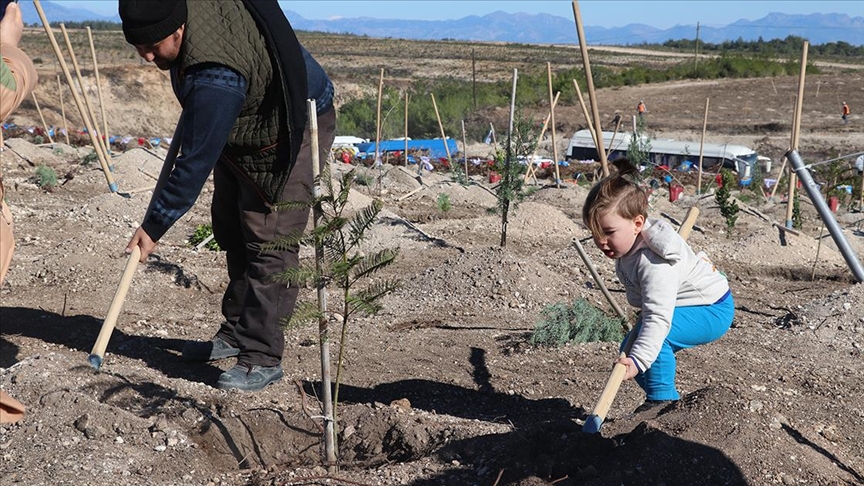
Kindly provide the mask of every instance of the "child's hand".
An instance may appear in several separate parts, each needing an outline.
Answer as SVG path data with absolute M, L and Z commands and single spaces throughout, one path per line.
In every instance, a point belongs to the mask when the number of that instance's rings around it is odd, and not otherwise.
M 624 380 L 628 380 L 634 378 L 638 373 L 638 369 L 634 362 L 631 358 L 628 357 L 618 358 L 617 362 L 625 366 L 626 370 Z

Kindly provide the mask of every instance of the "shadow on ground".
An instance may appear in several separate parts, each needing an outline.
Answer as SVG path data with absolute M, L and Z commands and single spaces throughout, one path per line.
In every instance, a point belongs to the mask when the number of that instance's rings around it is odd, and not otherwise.
M 4 335 L 19 335 L 66 347 L 84 353 L 81 357 L 81 363 L 85 365 L 104 321 L 88 315 L 64 316 L 43 310 L 18 307 L 0 307 L 0 331 Z M 115 328 L 109 341 L 104 363 L 101 369 L 108 372 L 111 368 L 111 354 L 116 354 L 143 361 L 150 367 L 159 371 L 168 377 L 179 378 L 211 384 L 215 384 L 222 370 L 209 364 L 191 364 L 182 360 L 179 355 L 185 340 L 132 335 Z M 18 355 L 22 352 L 19 348 L 0 336 L 0 367 L 7 368 L 24 358 Z

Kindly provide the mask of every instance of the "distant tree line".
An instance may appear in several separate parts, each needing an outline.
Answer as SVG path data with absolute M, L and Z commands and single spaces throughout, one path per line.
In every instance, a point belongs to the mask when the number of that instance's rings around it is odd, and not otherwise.
M 87 21 L 80 21 L 58 22 L 60 21 L 49 22 L 49 25 L 53 28 L 59 29 L 61 23 L 64 24 L 67 29 L 84 29 L 89 26 L 92 31 L 118 31 L 122 30 L 122 24 L 117 22 L 89 20 Z M 41 23 L 39 24 L 34 23 L 31 27 L 41 27 Z
M 761 36 L 755 41 L 744 41 L 741 37 L 733 41 L 726 41 L 718 44 L 699 42 L 699 52 L 730 52 L 771 56 L 787 56 L 800 55 L 806 39 L 791 35 L 783 39 L 773 39 L 769 41 L 763 40 Z M 808 50 L 810 55 L 829 57 L 864 57 L 864 46 L 855 46 L 843 41 L 815 45 L 809 45 Z M 673 48 L 683 51 L 695 52 L 696 46 L 696 39 L 682 39 L 680 40 L 669 40 L 662 44 L 663 47 Z M 652 45 L 642 44 L 647 48 Z
M 453 138 L 461 138 L 461 120 L 471 121 L 482 110 L 508 105 L 512 86 L 512 80 L 478 84 L 475 111 L 472 82 L 453 79 L 415 80 L 409 89 L 409 107 L 408 122 L 410 137 L 440 138 L 440 129 L 436 120 L 430 94 L 434 93 L 437 106 L 446 134 Z M 763 56 L 751 57 L 725 52 L 714 58 L 702 59 L 697 63 L 689 60 L 661 68 L 635 65 L 623 69 L 603 66 L 594 66 L 591 71 L 596 89 L 689 79 L 751 78 L 797 75 L 800 71 L 800 60 L 777 61 Z M 377 95 L 370 95 L 344 103 L 340 108 L 338 133 L 372 139 L 376 136 Z M 385 86 L 382 98 L 382 139 L 404 136 L 404 93 Z M 521 108 L 548 106 L 549 98 L 546 71 L 536 73 L 524 72 L 519 75 L 516 97 Z M 561 93 L 558 104 L 571 106 L 579 102 L 571 81 L 577 78 L 584 95 L 587 91 L 582 68 L 573 68 L 553 74 L 552 91 Z M 482 140 L 489 128 L 466 123 L 467 137 L 471 140 Z M 809 63 L 805 72 L 809 74 L 820 74 L 819 68 Z

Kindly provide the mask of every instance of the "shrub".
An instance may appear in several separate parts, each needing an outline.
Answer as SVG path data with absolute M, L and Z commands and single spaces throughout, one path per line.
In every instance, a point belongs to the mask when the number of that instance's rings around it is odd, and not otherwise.
M 193 246 L 197 246 L 213 234 L 212 224 L 207 224 L 197 225 L 194 233 L 189 237 L 189 243 Z M 211 239 L 205 246 L 208 250 L 215 251 L 220 251 L 221 249 L 215 239 Z
M 81 160 L 81 164 L 85 166 L 89 166 L 90 164 L 98 161 L 98 154 L 94 151 L 96 150 L 92 151 Z
M 437 206 L 440 211 L 445 213 L 449 211 L 452 207 L 449 194 L 445 193 L 439 193 L 437 199 Z
M 36 184 L 42 189 L 50 191 L 58 184 L 57 175 L 54 169 L 44 165 L 37 167 L 35 175 L 36 177 Z
M 529 342 L 534 345 L 560 346 L 569 342 L 620 341 L 623 337 L 623 320 L 619 318 L 611 318 L 582 298 L 576 300 L 571 304 L 558 303 L 547 306 L 541 312 L 542 320 L 536 325 Z

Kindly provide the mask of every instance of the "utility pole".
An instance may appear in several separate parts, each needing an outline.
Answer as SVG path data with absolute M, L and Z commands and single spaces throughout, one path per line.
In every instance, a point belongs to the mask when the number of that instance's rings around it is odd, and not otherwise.
M 472 84 L 473 104 L 473 108 L 475 112 L 477 110 L 476 93 L 476 66 L 475 53 L 475 49 L 472 48 Z
M 699 40 L 700 24 L 701 23 L 697 22 L 696 34 L 695 49 L 694 66 L 694 70 L 696 69 L 698 62 L 698 54 Z

